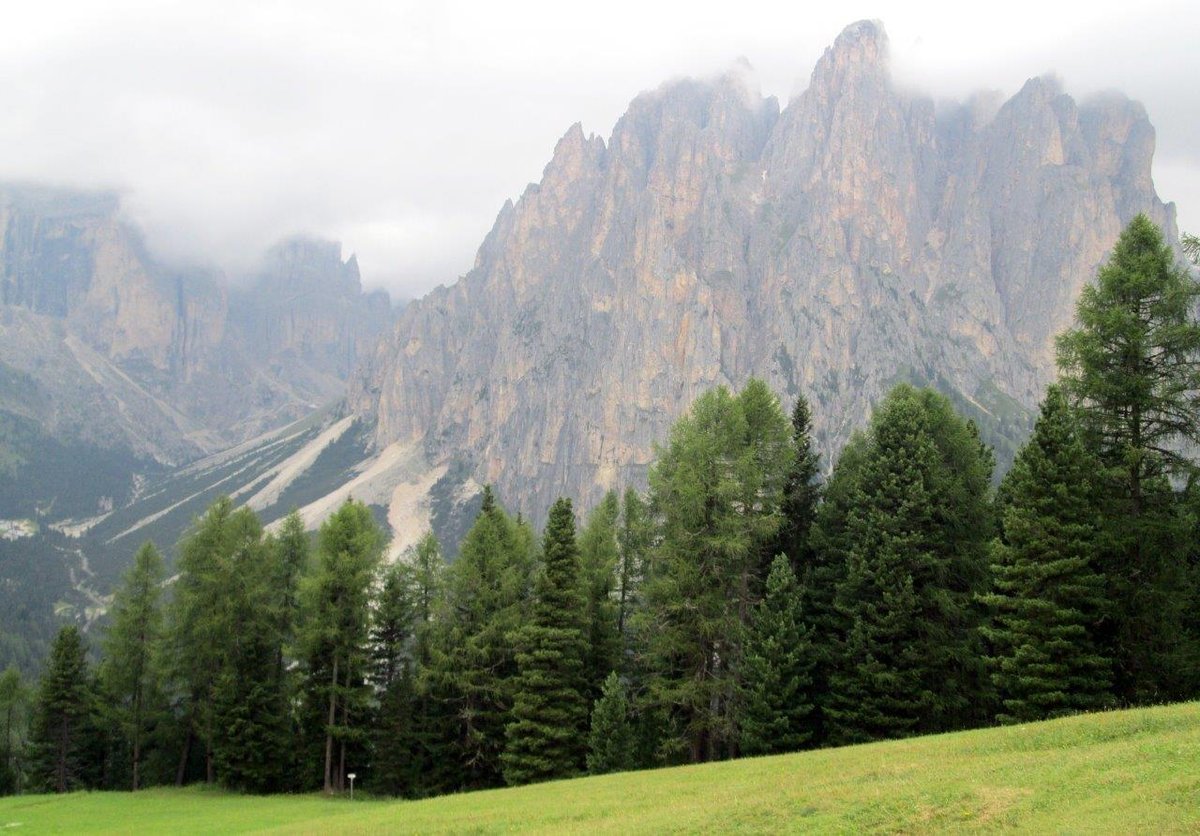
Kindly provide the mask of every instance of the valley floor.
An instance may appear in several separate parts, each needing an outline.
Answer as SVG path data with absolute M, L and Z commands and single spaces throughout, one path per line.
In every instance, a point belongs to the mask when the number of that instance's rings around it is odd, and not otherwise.
M 1200 702 L 1156 708 L 1088 715 L 1049 722 L 765 758 L 590 778 L 408 802 L 298 796 L 248 797 L 199 788 L 149 790 L 137 794 L 97 793 L 0 799 L 0 829 L 21 832 L 359 833 L 430 832 L 656 833 L 671 832 L 887 832 L 997 830 L 1106 833 L 1200 833 Z

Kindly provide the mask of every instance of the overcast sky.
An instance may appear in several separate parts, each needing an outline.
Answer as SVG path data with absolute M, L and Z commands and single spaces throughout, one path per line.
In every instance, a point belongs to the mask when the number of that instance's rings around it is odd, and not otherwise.
M 147 230 L 151 246 L 173 257 L 216 262 L 230 272 L 245 268 L 272 240 L 299 231 L 337 239 L 358 255 L 366 283 L 411 298 L 466 271 L 502 203 L 539 178 L 557 139 L 575 121 L 606 139 L 632 96 L 676 76 L 712 76 L 745 56 L 765 94 L 786 99 L 804 89 L 817 58 L 846 24 L 862 18 L 882 19 L 891 39 L 894 75 L 905 85 L 942 97 L 961 97 L 984 87 L 1012 95 L 1028 77 L 1053 71 L 1076 99 L 1114 88 L 1144 102 L 1159 135 L 1154 178 L 1161 198 L 1177 202 L 1181 227 L 1200 231 L 1200 18 L 1191 2 L 917 2 L 815 4 L 745 0 L 714 2 L 386 2 L 45 2 L 6 5 L 0 47 L 0 178 L 120 188 L 129 212 Z

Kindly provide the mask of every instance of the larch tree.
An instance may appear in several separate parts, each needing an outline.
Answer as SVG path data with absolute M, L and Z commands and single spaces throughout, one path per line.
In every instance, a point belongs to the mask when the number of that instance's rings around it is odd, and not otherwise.
M 1114 684 L 1119 700 L 1135 703 L 1185 697 L 1198 684 L 1179 677 L 1181 672 L 1196 669 L 1197 638 L 1184 630 L 1187 601 L 1177 591 L 1186 584 L 1186 526 L 1171 482 L 1194 477 L 1197 467 L 1187 452 L 1200 442 L 1200 324 L 1196 319 L 1200 285 L 1187 266 L 1179 264 L 1161 232 L 1145 215 L 1138 215 L 1121 234 L 1107 263 L 1101 267 L 1094 282 L 1083 289 L 1076 308 L 1077 327 L 1059 336 L 1058 351 L 1061 385 L 1079 412 L 1089 442 L 1106 468 L 1102 487 L 1109 540 L 1099 562 L 1113 606 L 1111 626 L 1102 639 L 1114 662 Z
M 645 590 L 646 605 L 641 614 L 647 662 L 651 670 L 648 699 L 662 710 L 672 731 L 664 743 L 693 763 L 737 754 L 736 681 L 743 632 L 753 605 L 762 551 L 774 541 L 781 522 L 780 504 L 790 460 L 789 426 L 777 400 L 760 381 L 752 380 L 736 398 L 721 386 L 702 395 L 672 429 L 668 446 L 660 452 L 650 474 L 652 505 L 659 522 L 658 542 L 652 553 Z
M 153 728 L 161 708 L 158 664 L 163 636 L 162 589 L 164 570 L 162 557 L 153 544 L 148 542 L 140 548 L 114 597 L 110 612 L 111 622 L 103 643 L 105 662 L 101 670 L 100 685 L 107 709 L 129 745 L 131 790 L 140 789 L 144 744 Z
M 344 790 L 347 767 L 347 749 L 364 738 L 363 711 L 368 699 L 367 680 L 369 661 L 369 603 L 371 583 L 382 553 L 382 536 L 368 506 L 349 498 L 318 530 L 317 568 L 304 589 L 306 618 L 303 629 L 306 654 L 306 691 L 314 704 L 322 707 L 324 715 L 323 788 L 326 793 Z

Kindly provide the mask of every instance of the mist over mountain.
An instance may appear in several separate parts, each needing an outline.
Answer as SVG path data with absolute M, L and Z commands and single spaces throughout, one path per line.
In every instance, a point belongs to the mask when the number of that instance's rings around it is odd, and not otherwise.
M 712 81 L 675 81 L 635 99 L 607 142 L 573 126 L 560 141 L 541 181 L 502 209 L 466 278 L 412 303 L 353 378 L 348 404 L 372 429 L 375 450 L 404 458 L 415 484 L 451 470 L 496 485 L 504 499 L 537 519 L 560 493 L 589 506 L 609 487 L 643 484 L 655 444 L 695 395 L 717 384 L 739 386 L 754 374 L 788 399 L 803 391 L 811 400 L 826 462 L 889 387 L 901 379 L 936 385 L 975 418 L 1004 460 L 1026 431 L 1027 417 L 1053 373 L 1052 338 L 1072 320 L 1074 301 L 1127 221 L 1143 211 L 1175 237 L 1174 207 L 1159 200 L 1150 176 L 1155 134 L 1141 105 L 1115 94 L 1080 105 L 1048 78 L 1033 78 L 1007 102 L 985 95 L 949 105 L 898 89 L 888 70 L 888 41 L 881 25 L 866 21 L 849 26 L 819 60 L 807 89 L 783 107 L 748 90 L 736 72 Z

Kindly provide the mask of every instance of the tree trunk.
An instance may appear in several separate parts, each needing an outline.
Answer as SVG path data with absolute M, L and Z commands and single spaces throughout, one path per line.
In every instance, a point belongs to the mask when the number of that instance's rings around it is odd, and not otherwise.
M 183 786 L 186 775 L 186 769 L 193 737 L 192 723 L 194 718 L 194 710 L 188 720 L 188 729 L 177 770 L 176 781 L 176 786 Z
M 334 653 L 332 680 L 329 702 L 325 751 L 324 778 L 324 792 L 330 795 L 333 791 L 332 772 L 333 737 L 333 728 L 336 717 L 336 707 L 337 703 L 336 696 L 338 680 L 338 655 Z
M 344 735 L 340 741 L 340 751 L 339 768 L 337 780 L 338 792 L 345 792 L 346 758 L 346 743 Z M 343 729 L 348 729 L 349 725 L 348 720 L 348 699 L 342 699 L 342 725 Z M 347 665 L 345 684 L 345 693 L 348 694 L 350 687 L 350 666 Z

